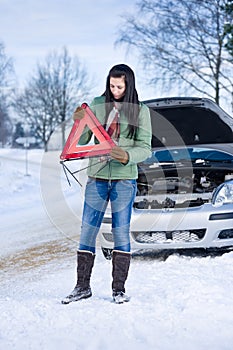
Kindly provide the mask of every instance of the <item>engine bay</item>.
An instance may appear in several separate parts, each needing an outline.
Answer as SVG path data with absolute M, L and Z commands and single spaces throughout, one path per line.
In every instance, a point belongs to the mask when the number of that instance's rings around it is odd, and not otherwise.
M 211 202 L 212 195 L 215 189 L 226 180 L 233 178 L 233 171 L 229 170 L 229 168 L 213 168 L 200 167 L 196 168 L 183 168 L 180 170 L 168 168 L 157 169 L 152 172 L 139 171 L 139 176 L 137 182 L 137 194 L 134 205 L 134 208 L 139 209 L 152 209 L 175 208 L 193 207 L 202 205 Z

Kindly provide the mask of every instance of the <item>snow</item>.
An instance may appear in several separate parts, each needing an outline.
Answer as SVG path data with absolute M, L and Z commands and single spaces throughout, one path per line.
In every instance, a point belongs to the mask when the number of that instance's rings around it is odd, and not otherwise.
M 118 306 L 111 302 L 111 261 L 105 260 L 98 245 L 91 282 L 93 294 L 92 298 L 63 306 L 60 301 L 73 289 L 75 283 L 76 267 L 76 254 L 82 202 L 83 190 L 75 181 L 69 188 L 59 163 L 58 153 L 52 152 L 45 154 L 40 150 L 28 150 L 28 172 L 26 168 L 26 155 L 24 150 L 0 149 L 0 211 L 1 225 L 0 298 L 0 349 L 33 350 L 109 350 L 143 349 L 170 350 L 231 350 L 233 341 L 233 252 L 217 256 L 196 257 L 171 255 L 166 259 L 141 256 L 133 257 L 126 286 L 127 292 L 131 297 L 130 302 Z

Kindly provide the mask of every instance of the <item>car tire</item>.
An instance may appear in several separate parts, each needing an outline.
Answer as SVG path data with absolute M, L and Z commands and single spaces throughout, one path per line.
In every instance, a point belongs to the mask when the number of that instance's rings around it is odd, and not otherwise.
M 113 249 L 107 248 L 105 248 L 101 247 L 102 251 L 102 252 L 104 256 L 107 260 L 111 260 L 112 258 L 112 253 Z

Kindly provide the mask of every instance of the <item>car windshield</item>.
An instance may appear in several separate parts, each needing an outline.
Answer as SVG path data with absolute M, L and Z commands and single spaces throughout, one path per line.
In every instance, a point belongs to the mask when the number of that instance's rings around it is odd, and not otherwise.
M 200 162 L 204 161 L 215 162 L 228 162 L 233 163 L 233 155 L 222 151 L 212 149 L 204 148 L 194 148 L 177 148 L 166 150 L 153 150 L 152 156 L 146 160 L 146 163 L 151 163 L 158 162 L 156 163 L 173 162 L 185 161 Z

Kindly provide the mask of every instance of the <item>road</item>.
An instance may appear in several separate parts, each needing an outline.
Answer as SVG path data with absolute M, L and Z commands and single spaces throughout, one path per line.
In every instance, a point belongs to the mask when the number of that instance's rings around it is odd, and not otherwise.
M 82 209 L 82 204 L 83 188 L 71 179 L 71 188 L 67 182 L 65 176 L 59 163 L 59 156 L 57 152 L 42 153 L 37 157 L 33 157 L 33 152 L 29 154 L 28 172 L 31 176 L 24 176 L 25 164 L 23 153 L 18 157 L 18 151 L 14 157 L 14 152 L 7 154 L 0 152 L 0 178 L 2 185 L 0 188 L 1 204 L 0 210 L 1 228 L 1 239 L 0 270 L 12 274 L 19 273 L 31 268 L 36 267 L 40 264 L 45 264 L 49 261 L 66 257 L 74 254 L 77 248 L 80 226 L 80 221 Z M 85 174 L 81 174 L 81 181 L 85 185 Z

